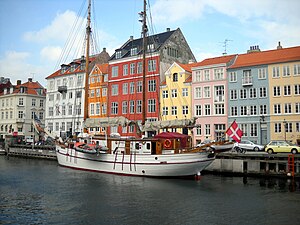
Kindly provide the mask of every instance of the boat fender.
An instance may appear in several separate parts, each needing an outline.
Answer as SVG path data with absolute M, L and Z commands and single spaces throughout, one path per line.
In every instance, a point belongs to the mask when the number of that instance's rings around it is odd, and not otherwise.
M 166 148 L 170 148 L 172 143 L 171 144 L 171 140 L 170 139 L 166 139 L 164 142 L 164 147 Z
M 95 141 L 92 141 L 92 144 L 96 144 Z

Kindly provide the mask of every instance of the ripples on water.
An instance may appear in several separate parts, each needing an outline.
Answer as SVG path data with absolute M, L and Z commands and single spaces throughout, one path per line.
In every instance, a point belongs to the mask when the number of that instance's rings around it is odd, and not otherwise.
M 148 224 L 174 225 L 217 224 L 297 224 L 300 218 L 299 214 L 300 198 L 300 182 L 292 182 L 287 180 L 213 176 L 205 174 L 200 181 L 173 179 L 153 179 L 137 177 L 129 177 L 80 171 L 59 167 L 55 161 L 50 161 L 15 158 L 0 156 L 0 224 L 91 224 L 120 225 L 135 224 L 139 225 Z

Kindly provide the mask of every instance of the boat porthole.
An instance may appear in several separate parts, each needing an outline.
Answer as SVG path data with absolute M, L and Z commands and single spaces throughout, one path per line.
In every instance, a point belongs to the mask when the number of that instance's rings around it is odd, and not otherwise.
M 143 175 L 145 172 L 143 169 L 142 171 Z
M 155 157 L 155 160 L 158 160 L 158 157 Z

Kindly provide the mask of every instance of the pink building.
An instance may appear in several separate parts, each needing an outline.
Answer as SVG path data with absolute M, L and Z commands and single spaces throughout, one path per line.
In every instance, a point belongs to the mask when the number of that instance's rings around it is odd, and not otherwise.
M 228 66 L 232 65 L 237 55 L 228 55 L 219 57 L 206 59 L 196 64 L 192 69 L 192 94 L 193 116 L 197 118 L 196 122 L 197 126 L 193 131 L 194 137 L 194 145 L 202 142 L 206 139 L 215 140 L 219 140 L 224 137 L 224 134 L 228 126 L 228 122 L 227 117 L 228 117 L 227 100 L 228 96 L 227 79 L 226 71 Z

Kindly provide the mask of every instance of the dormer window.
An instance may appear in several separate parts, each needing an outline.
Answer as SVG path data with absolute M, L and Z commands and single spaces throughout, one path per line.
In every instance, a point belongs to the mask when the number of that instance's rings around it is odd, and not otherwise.
M 72 64 L 71 67 L 70 72 L 74 72 L 76 68 L 76 64 Z
M 131 56 L 137 55 L 137 47 L 133 47 L 135 48 L 131 48 Z
M 147 46 L 147 50 L 149 51 L 153 51 L 154 49 L 154 43 L 149 44 Z
M 178 73 L 173 73 L 173 82 L 178 82 Z
M 122 52 L 121 51 L 117 51 L 116 54 L 116 59 L 117 59 L 121 58 L 122 54 Z
M 81 61 L 80 70 L 85 70 L 86 64 L 86 62 L 84 60 L 82 63 Z

